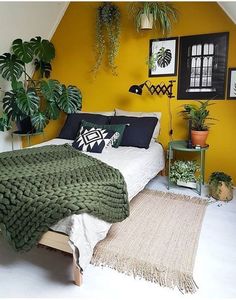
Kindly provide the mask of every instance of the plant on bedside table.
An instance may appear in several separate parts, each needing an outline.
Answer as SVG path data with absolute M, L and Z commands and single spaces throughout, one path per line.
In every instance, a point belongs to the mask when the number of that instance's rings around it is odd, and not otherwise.
M 3 113 L 0 119 L 0 131 L 8 130 L 12 127 L 12 123 L 16 122 L 18 126 L 18 130 L 22 133 L 42 132 L 50 119 L 54 120 L 58 118 L 61 111 L 69 114 L 81 109 L 81 102 L 82 98 L 80 90 L 75 86 L 71 85 L 67 86 L 61 83 L 57 80 L 49 79 L 52 68 L 51 63 L 55 56 L 55 49 L 52 43 L 38 36 L 28 41 L 23 41 L 19 39 L 14 40 L 12 44 L 12 49 L 11 53 L 5 53 L 0 56 L 0 75 L 6 80 L 10 82 L 10 90 L 4 92 L 3 101 Z M 27 66 L 34 67 L 34 74 L 32 77 L 27 70 Z M 27 128 L 25 132 L 23 127 Z
M 178 185 L 192 188 L 196 188 L 198 182 L 200 182 L 200 175 L 197 175 L 200 169 L 199 165 L 196 161 L 190 160 L 192 161 L 178 160 L 177 160 L 171 165 L 169 177 L 170 175 L 170 181 Z
M 209 195 L 216 199 L 216 200 L 227 201 L 232 200 L 233 198 L 233 184 L 231 176 L 230 176 L 223 172 L 214 172 L 210 175 L 209 184 Z
M 209 113 L 208 107 L 215 104 L 216 103 L 212 103 L 208 102 L 211 100 L 203 101 L 199 100 L 197 101 L 199 105 L 200 106 L 198 106 L 194 104 L 188 104 L 184 105 L 184 110 L 180 112 L 184 117 L 185 119 L 189 120 L 190 124 L 191 132 L 191 136 L 192 144 L 195 145 L 199 145 L 202 147 L 206 146 L 206 141 L 209 131 L 208 132 L 209 126 L 213 125 L 213 123 L 206 122 L 209 120 L 217 120 L 208 116 L 210 112 Z

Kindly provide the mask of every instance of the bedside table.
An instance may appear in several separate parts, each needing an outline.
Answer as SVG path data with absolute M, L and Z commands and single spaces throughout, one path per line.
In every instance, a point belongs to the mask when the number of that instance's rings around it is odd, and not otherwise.
M 187 148 L 187 141 L 181 140 L 177 141 L 171 141 L 168 146 L 168 152 L 169 150 L 168 157 L 168 190 L 170 189 L 170 185 L 171 185 L 169 174 L 170 174 L 171 162 L 174 156 L 174 152 L 176 151 L 187 152 L 198 153 L 200 156 L 200 169 L 201 181 L 199 185 L 199 189 L 198 186 L 196 189 L 199 195 L 201 195 L 201 187 L 203 183 L 204 185 L 205 179 L 205 152 L 208 150 L 209 146 L 209 145 L 204 146 L 206 147 L 196 148 Z
M 28 145 L 26 146 L 30 147 L 31 145 L 31 137 L 34 136 L 43 135 L 43 140 L 44 138 L 44 132 L 27 133 L 23 133 L 19 131 L 15 131 L 11 133 L 12 143 L 12 150 L 14 150 L 14 136 L 22 137 L 26 137 L 27 139 L 27 143 Z

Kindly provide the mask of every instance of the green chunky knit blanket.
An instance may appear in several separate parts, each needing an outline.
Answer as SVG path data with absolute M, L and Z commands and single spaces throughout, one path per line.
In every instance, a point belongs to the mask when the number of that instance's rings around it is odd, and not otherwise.
M 15 151 L 0 153 L 0 228 L 8 241 L 17 251 L 28 251 L 38 242 L 41 237 L 49 228 L 60 220 L 73 214 L 88 213 L 108 222 L 112 223 L 121 221 L 129 215 L 129 206 L 125 181 L 121 173 L 116 169 L 94 158 L 80 152 L 66 143 L 65 145 L 53 145 Z

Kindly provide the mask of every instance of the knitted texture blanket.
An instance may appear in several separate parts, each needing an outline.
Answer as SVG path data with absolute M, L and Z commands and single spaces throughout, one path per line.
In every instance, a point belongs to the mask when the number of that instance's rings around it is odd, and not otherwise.
M 129 206 L 127 194 L 126 184 L 122 175 L 118 170 L 94 158 L 80 152 L 66 143 L 65 145 L 53 145 L 1 153 L 0 154 L 0 227 L 5 237 L 16 251 L 28 251 L 38 242 L 41 237 L 49 228 L 60 220 L 72 214 L 88 213 L 108 222 L 114 223 L 124 220 L 129 214 Z

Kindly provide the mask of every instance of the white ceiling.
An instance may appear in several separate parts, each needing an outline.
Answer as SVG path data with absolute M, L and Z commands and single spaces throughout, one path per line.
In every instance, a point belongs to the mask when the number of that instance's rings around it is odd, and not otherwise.
M 231 19 L 236 25 L 236 1 L 226 1 L 224 2 L 218 2 L 218 3 L 225 12 Z

